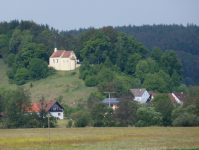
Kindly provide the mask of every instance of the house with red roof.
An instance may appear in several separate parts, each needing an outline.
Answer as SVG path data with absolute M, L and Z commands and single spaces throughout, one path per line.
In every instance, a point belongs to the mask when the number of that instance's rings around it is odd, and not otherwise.
M 38 107 L 41 111 L 41 109 L 45 109 L 46 111 L 50 112 L 50 114 L 58 119 L 64 119 L 63 112 L 64 108 L 56 101 L 43 101 L 45 102 L 40 102 L 38 105 Z
M 71 49 L 71 51 L 61 50 L 57 50 L 56 40 L 55 42 L 55 46 L 53 54 L 50 56 L 49 61 L 49 67 L 52 67 L 56 69 L 57 70 L 69 70 L 67 71 L 73 70 L 80 66 L 81 64 L 77 58 L 75 54 Z
M 30 107 L 30 109 L 27 108 L 27 112 L 30 113 L 39 113 L 40 110 L 37 104 L 35 103 L 29 103 Z

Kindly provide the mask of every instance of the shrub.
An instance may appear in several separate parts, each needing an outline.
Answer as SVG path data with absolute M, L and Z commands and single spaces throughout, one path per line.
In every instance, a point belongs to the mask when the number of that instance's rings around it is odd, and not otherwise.
M 66 126 L 67 128 L 71 128 L 72 126 L 73 121 L 71 120 L 69 120 L 67 125 Z
M 87 76 L 84 82 L 85 82 L 85 85 L 89 87 L 93 87 L 97 85 L 98 84 L 98 80 L 96 75 L 92 76 Z
M 91 120 L 90 114 L 88 112 L 84 111 L 79 111 L 71 115 L 71 119 L 72 118 L 74 122 L 74 126 L 77 127 L 86 127 L 88 125 Z
M 199 125 L 199 117 L 195 116 L 197 115 L 187 113 L 185 112 L 186 113 L 182 114 L 177 118 L 173 121 L 172 125 L 175 126 L 182 126 L 186 127 L 191 126 L 195 126 Z

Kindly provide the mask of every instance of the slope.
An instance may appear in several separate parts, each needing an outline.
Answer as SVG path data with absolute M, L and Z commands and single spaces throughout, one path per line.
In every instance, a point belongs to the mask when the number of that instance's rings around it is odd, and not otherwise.
M 32 102 L 39 102 L 39 101 L 43 95 L 44 96 L 46 101 L 47 100 L 53 100 L 61 95 L 63 96 L 63 102 L 67 103 L 68 104 L 73 105 L 78 102 L 87 100 L 91 92 L 97 91 L 97 87 L 86 87 L 83 80 L 79 79 L 79 69 L 77 68 L 76 70 L 70 71 L 57 71 L 56 74 L 55 74 L 44 79 L 42 79 L 32 82 L 33 86 L 34 87 L 30 87 L 30 82 L 29 82 L 24 85 L 23 85 L 25 89 L 29 89 L 31 94 L 31 98 Z M 6 64 L 4 64 L 2 59 L 0 59 L 0 87 L 3 87 L 7 89 L 9 88 L 11 89 L 15 89 L 18 87 L 14 84 L 9 84 L 8 82 L 8 78 L 6 75 L 6 71 L 9 70 L 9 69 Z

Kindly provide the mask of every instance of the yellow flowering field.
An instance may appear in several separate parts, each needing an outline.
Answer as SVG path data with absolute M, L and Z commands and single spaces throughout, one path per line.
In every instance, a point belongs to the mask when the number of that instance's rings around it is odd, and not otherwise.
M 116 149 L 147 149 L 151 150 L 156 149 L 156 150 L 163 149 L 199 149 L 199 127 L 186 128 L 180 127 L 181 128 L 167 127 L 148 127 L 144 128 L 126 127 L 114 127 L 98 128 L 89 127 L 85 128 L 55 128 L 50 129 L 51 142 L 49 147 L 49 134 L 48 129 L 0 129 L 0 149 L 23 149 L 27 150 L 31 149 L 33 150 L 40 149 L 44 149 L 46 150 L 51 149 L 55 150 L 70 149 L 87 149 L 94 150 L 92 149 L 102 150 L 107 149 L 107 150 L 111 149 L 115 150 Z

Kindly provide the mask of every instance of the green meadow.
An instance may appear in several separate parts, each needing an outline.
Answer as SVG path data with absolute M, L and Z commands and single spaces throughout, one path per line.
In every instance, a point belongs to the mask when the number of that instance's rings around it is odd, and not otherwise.
M 97 91 L 97 87 L 86 87 L 83 81 L 84 80 L 79 79 L 79 68 L 75 69 L 77 70 L 69 71 L 58 71 L 53 75 L 46 78 L 35 81 L 32 81 L 33 87 L 29 87 L 31 82 L 29 82 L 24 85 L 25 89 L 29 89 L 29 90 L 31 94 L 31 98 L 32 102 L 38 102 L 41 98 L 43 95 L 45 98 L 45 100 L 53 100 L 59 96 L 61 95 L 65 98 L 63 98 L 63 102 L 73 105 L 78 102 L 85 101 L 87 100 L 91 92 Z M 10 69 L 6 63 L 5 65 L 2 59 L 0 59 L 0 87 L 4 87 L 6 89 L 16 89 L 17 85 L 13 84 L 9 84 L 8 79 L 6 75 L 6 71 Z M 76 72 L 75 74 L 71 72 Z
M 0 149 L 16 149 L 31 150 L 42 149 L 46 150 L 50 149 L 55 150 L 74 149 L 79 150 L 83 149 L 98 150 L 105 150 L 103 149 L 112 150 L 123 149 L 127 150 L 138 149 L 151 149 L 149 150 L 172 149 L 190 149 L 194 150 L 199 149 L 199 127 L 188 128 L 180 127 L 182 128 L 168 127 L 145 127 L 141 128 L 131 127 L 113 127 L 99 128 L 88 127 L 84 128 L 56 128 L 50 129 L 50 147 L 49 144 L 49 128 L 33 129 L 8 129 L 0 130 Z

